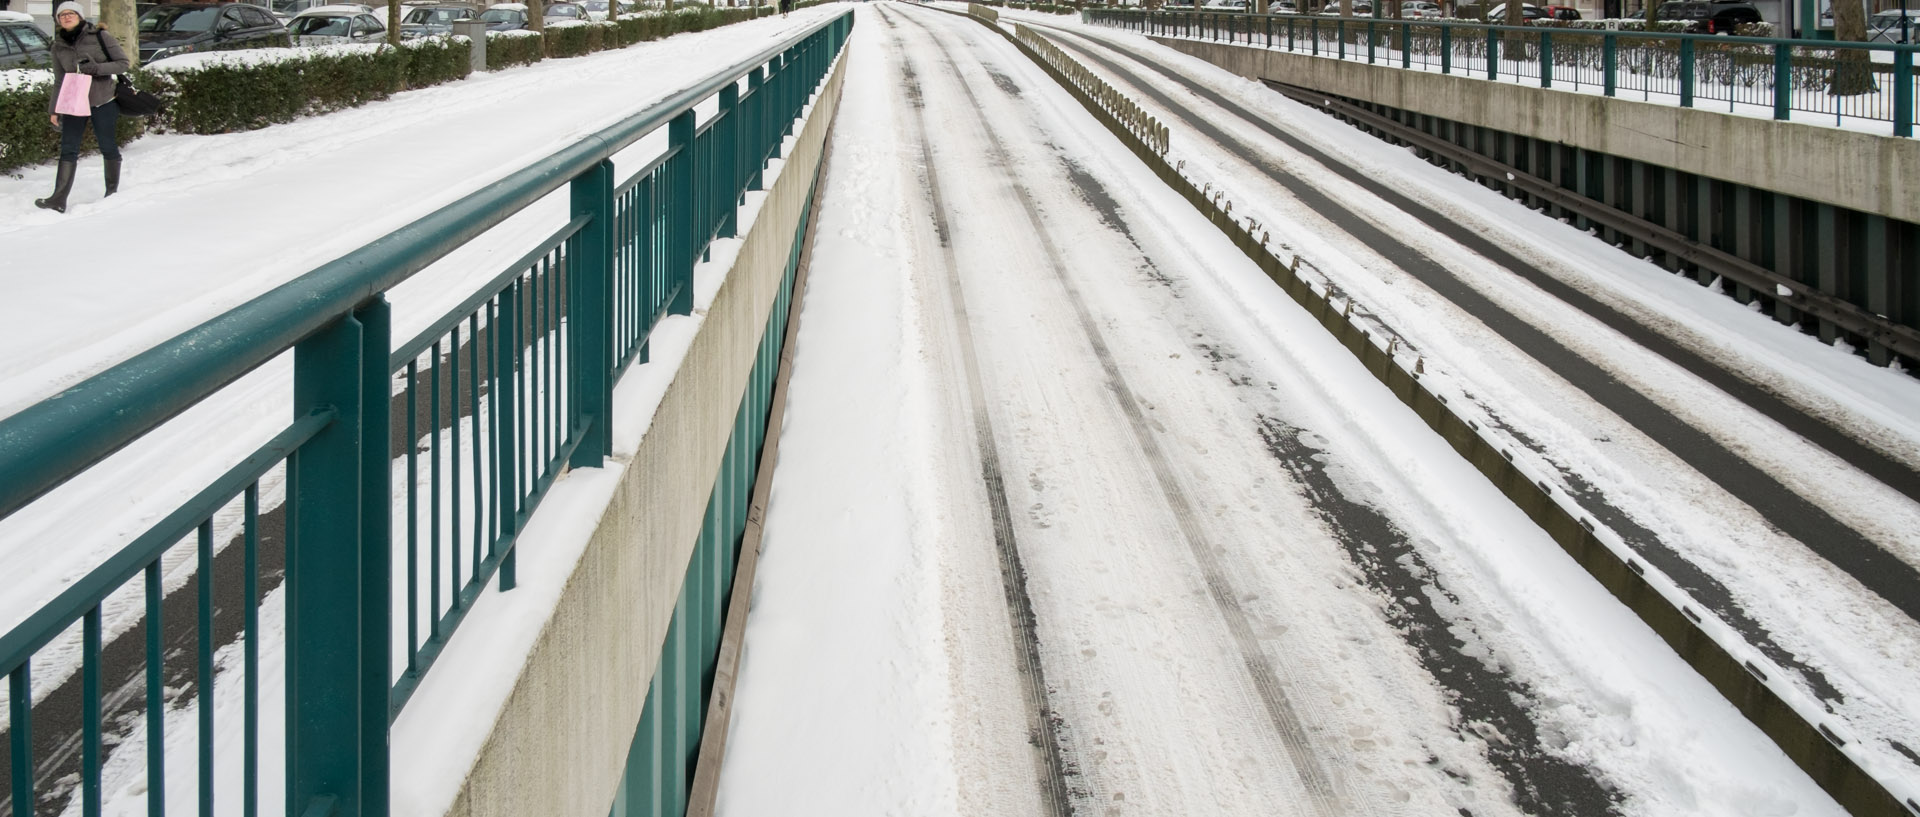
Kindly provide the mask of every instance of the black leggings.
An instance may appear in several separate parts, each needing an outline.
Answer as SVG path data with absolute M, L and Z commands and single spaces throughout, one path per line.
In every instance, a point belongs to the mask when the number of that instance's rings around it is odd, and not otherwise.
M 59 157 L 61 161 L 72 162 L 78 160 L 84 135 L 90 121 L 103 159 L 110 161 L 119 161 L 121 156 L 117 142 L 116 127 L 120 114 L 116 101 L 110 100 L 103 105 L 93 108 L 91 117 L 61 115 L 61 141 Z

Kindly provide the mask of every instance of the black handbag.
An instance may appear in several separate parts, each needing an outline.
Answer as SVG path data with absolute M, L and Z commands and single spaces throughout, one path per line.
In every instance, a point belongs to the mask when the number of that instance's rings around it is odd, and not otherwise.
M 135 88 L 126 74 L 115 75 L 116 82 L 114 96 L 121 114 L 134 117 L 146 117 L 157 113 L 165 107 L 165 101 L 155 94 Z M 100 29 L 96 29 L 96 36 L 99 40 L 103 54 L 107 53 L 103 34 Z

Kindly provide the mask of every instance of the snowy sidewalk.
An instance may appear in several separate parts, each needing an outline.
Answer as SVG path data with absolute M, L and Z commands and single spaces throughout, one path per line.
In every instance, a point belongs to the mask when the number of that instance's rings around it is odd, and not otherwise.
M 32 205 L 52 187 L 53 167 L 30 168 L 21 179 L 0 178 L 0 376 L 0 417 L 8 414 L 390 231 L 818 21 L 845 10 L 829 5 L 571 59 L 555 59 L 399 95 L 355 109 L 234 135 L 151 135 L 127 145 L 121 193 L 103 201 L 98 158 L 83 157 L 68 214 L 55 214 Z M 395 291 L 395 300 L 460 286 L 428 274 Z

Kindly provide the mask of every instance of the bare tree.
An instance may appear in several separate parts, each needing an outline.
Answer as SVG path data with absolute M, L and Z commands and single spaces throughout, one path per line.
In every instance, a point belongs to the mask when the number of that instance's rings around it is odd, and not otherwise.
M 1519 26 L 1525 24 L 1523 15 L 1524 5 L 1520 0 L 1508 0 L 1505 9 L 1504 24 L 1511 26 Z
M 128 58 L 130 66 L 137 66 L 139 62 L 139 44 L 137 30 L 137 20 L 135 0 L 100 0 L 97 24 L 112 34 L 114 38 L 120 42 Z
M 526 0 L 528 19 L 527 25 L 529 29 L 544 34 L 544 0 Z
M 1863 49 L 1836 49 L 1833 72 L 1830 83 L 1830 92 L 1835 96 L 1875 93 L 1878 89 L 1872 71 L 1869 52 Z M 1839 41 L 1864 42 L 1867 38 L 1865 6 L 1863 0 L 1836 0 L 1833 4 L 1835 39 Z
M 1340 16 L 1345 17 L 1353 17 L 1353 0 L 1340 0 Z
M 400 0 L 388 0 L 387 7 L 387 43 L 397 48 L 400 44 L 401 24 L 401 9 Z

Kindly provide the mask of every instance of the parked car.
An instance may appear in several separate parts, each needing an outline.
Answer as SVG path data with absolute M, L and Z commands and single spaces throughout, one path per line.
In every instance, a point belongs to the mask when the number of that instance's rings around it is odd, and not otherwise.
M 373 14 L 363 10 L 363 6 L 324 6 L 309 9 L 296 15 L 288 28 L 296 46 L 318 46 L 358 42 L 385 42 L 387 34 L 387 26 Z
M 143 64 L 190 52 L 285 45 L 288 30 L 264 9 L 251 5 L 232 3 L 175 3 L 157 5 L 138 19 L 140 59 Z
M 1521 8 L 1521 18 L 1523 22 L 1531 20 L 1543 19 L 1548 16 L 1544 8 L 1529 4 L 1523 4 Z M 1489 9 L 1487 13 L 1487 21 L 1497 24 L 1505 22 L 1507 11 L 1507 3 L 1500 3 Z
M 29 14 L 6 11 L 0 13 L 0 68 L 8 68 L 49 65 L 51 43 L 47 34 L 39 29 Z
M 411 8 L 402 19 L 401 32 L 403 40 L 429 36 L 449 34 L 455 22 L 479 17 L 479 9 L 474 6 L 465 4 L 438 4 Z
M 585 8 L 590 18 L 594 20 L 604 20 L 620 15 L 637 13 L 639 9 L 638 3 L 628 0 L 584 0 L 580 4 Z
M 528 11 L 525 5 L 516 3 L 493 5 L 480 14 L 479 19 L 487 24 L 487 31 L 509 31 L 526 29 L 528 25 Z
M 1731 34 L 1739 24 L 1762 22 L 1763 17 L 1752 3 L 1739 0 L 1724 2 L 1701 0 L 1680 0 L 1676 2 L 1664 2 L 1655 9 L 1654 19 L 1662 21 L 1679 21 L 1689 23 L 1691 28 L 1701 33 L 1712 34 Z
M 1427 0 L 1404 0 L 1401 5 L 1401 19 L 1437 19 L 1443 16 L 1442 12 L 1438 4 Z
M 1875 14 L 1868 19 L 1869 41 L 1891 43 L 1912 43 L 1920 40 L 1920 9 L 1903 10 L 1899 9 L 1889 9 Z
M 1371 17 L 1373 13 L 1371 5 L 1363 2 L 1355 2 L 1352 7 L 1351 13 L 1353 17 Z M 1320 13 L 1323 16 L 1337 17 L 1342 16 L 1340 5 L 1337 1 L 1328 2 Z
M 585 7 L 577 3 L 569 2 L 546 3 L 543 12 L 544 20 L 548 22 L 558 22 L 570 20 L 586 21 L 590 19 Z
M 1544 7 L 1545 18 L 1566 21 L 1574 21 L 1583 19 L 1580 11 L 1576 8 L 1570 6 L 1551 5 Z

